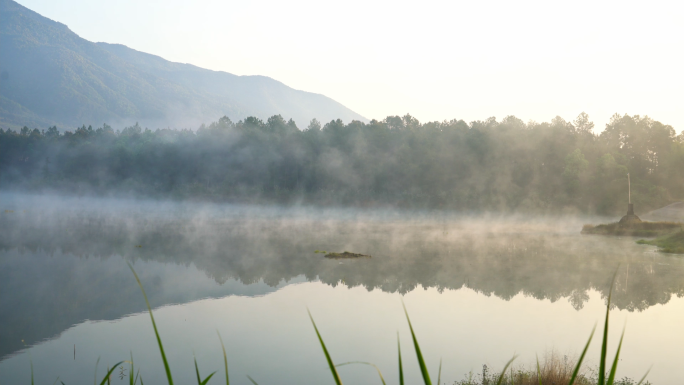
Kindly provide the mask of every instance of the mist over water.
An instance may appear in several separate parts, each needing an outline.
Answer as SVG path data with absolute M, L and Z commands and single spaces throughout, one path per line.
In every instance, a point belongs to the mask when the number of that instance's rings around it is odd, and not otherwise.
M 30 375 L 27 354 L 32 353 L 37 372 L 48 381 L 69 377 L 69 384 L 87 381 L 99 354 L 109 364 L 133 354 L 152 382 L 163 374 L 143 300 L 126 262 L 132 263 L 146 288 L 177 378 L 192 380 L 192 351 L 206 373 L 221 368 L 215 328 L 220 330 L 228 347 L 232 379 L 247 384 L 245 374 L 261 376 L 265 383 L 316 383 L 326 380 L 325 363 L 305 314 L 309 306 L 336 361 L 368 360 L 379 365 L 390 380 L 396 370 L 396 330 L 410 351 L 399 298 L 405 299 L 424 349 L 433 364 L 444 357 L 444 378 L 452 382 L 485 363 L 498 368 L 515 352 L 522 353 L 521 364 L 553 347 L 572 356 L 581 348 L 594 322 L 600 319 L 613 272 L 619 268 L 613 301 L 615 323 L 630 319 L 623 356 L 631 365 L 621 364 L 621 374 L 637 378 L 654 362 L 653 383 L 671 383 L 667 367 L 682 357 L 672 354 L 677 338 L 654 344 L 660 334 L 680 334 L 668 324 L 683 320 L 682 305 L 684 263 L 677 257 L 655 254 L 653 247 L 636 245 L 633 238 L 606 238 L 579 235 L 582 224 L 606 222 L 609 218 L 572 216 L 464 215 L 435 211 L 366 210 L 300 207 L 274 207 L 9 194 L 0 194 L 0 293 L 0 319 L 0 383 L 23 381 Z M 348 251 L 372 255 L 370 260 L 329 260 L 314 251 Z M 373 373 L 347 367 L 342 376 L 361 384 L 376 381 Z M 409 379 L 419 374 L 407 357 Z M 664 325 L 653 335 L 653 316 Z
M 184 2 L 182 7 L 73 0 L 0 0 L 0 384 L 47 384 L 132 383 L 128 364 L 101 380 L 113 363 L 133 360 L 146 384 L 174 383 L 187 384 L 216 371 L 212 383 L 222 382 L 224 355 L 234 384 L 330 384 L 334 361 L 345 384 L 379 384 L 373 367 L 341 363 L 375 363 L 389 384 L 397 384 L 403 355 L 406 384 L 426 383 L 416 362 L 415 329 L 432 379 L 443 385 L 491 385 L 512 357 L 518 357 L 503 385 L 557 384 L 575 363 L 593 328 L 599 325 L 576 385 L 598 385 L 600 350 L 619 361 L 616 385 L 634 385 L 652 365 L 647 385 L 682 384 L 684 332 L 684 133 L 675 84 L 682 79 L 682 26 L 669 5 L 514 3 L 441 2 L 429 4 L 253 2 Z M 93 39 L 91 24 L 108 31 L 108 37 Z M 330 28 L 334 21 L 351 21 L 355 28 Z M 224 63 L 200 63 L 206 53 Z M 411 28 L 394 28 L 397 20 L 411 21 Z M 322 339 L 333 357 L 321 354 Z

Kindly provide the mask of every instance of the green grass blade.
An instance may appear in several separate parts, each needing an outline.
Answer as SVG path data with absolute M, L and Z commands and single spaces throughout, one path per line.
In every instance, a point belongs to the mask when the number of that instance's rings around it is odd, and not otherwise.
M 504 368 L 501 373 L 497 382 L 497 385 L 501 385 L 503 380 L 505 376 L 505 373 L 508 368 L 511 364 L 511 363 L 519 356 L 515 355 L 505 364 Z
M 258 383 L 248 375 L 247 374 L 247 378 L 255 385 L 258 385 Z
M 536 362 L 538 381 L 539 385 L 542 385 L 541 375 L 539 362 L 538 357 L 537 355 L 536 358 Z M 570 384 L 572 384 L 572 381 L 574 380 L 571 380 Z
M 608 338 L 609 322 L 610 304 L 612 295 L 612 291 L 617 274 L 618 270 L 616 268 L 611 284 L 608 298 L 607 303 L 607 307 L 605 320 L 604 325 L 604 332 L 602 342 L 601 353 L 599 365 L 598 381 L 598 385 L 606 385 L 605 372 L 606 374 L 606 362 L 607 350 Z
M 371 363 L 367 362 L 354 361 L 352 362 L 348 362 L 340 364 L 337 364 L 336 367 L 348 365 L 353 364 L 361 364 L 371 366 L 377 371 L 383 385 L 387 385 L 382 374 L 379 368 L 375 365 Z
M 33 369 L 32 358 L 30 361 L 31 378 L 31 385 L 34 385 L 34 376 Z
M 133 376 L 134 376 L 135 372 L 134 367 L 134 363 L 133 359 L 132 352 L 130 352 L 131 359 L 130 363 L 129 378 L 129 385 L 133 385 L 135 384 Z
M 420 368 L 421 372 L 425 385 L 432 385 L 426 365 L 423 357 L 416 337 L 409 318 L 408 313 L 404 304 L 402 300 L 402 303 L 409 326 L 413 341 L 415 350 Z
M 217 329 L 217 334 L 219 338 L 222 349 L 223 354 L 225 371 L 226 385 L 229 385 L 229 375 L 228 370 L 227 357 L 224 345 L 221 336 Z
M 100 358 L 99 356 L 96 362 L 94 378 L 94 385 L 97 385 L 97 369 L 99 364 Z
M 402 366 L 401 350 L 399 337 L 399 333 L 397 333 L 398 350 L 398 354 L 399 374 L 399 383 L 400 385 L 404 385 L 403 364 Z
M 438 385 L 441 384 L 441 376 L 442 362 L 442 358 L 440 358 L 440 361 L 438 373 L 438 379 L 437 383 Z
M 200 385 L 206 385 L 216 372 L 217 371 L 214 371 L 201 382 Z
M 141 385 L 144 385 L 142 377 L 140 377 L 140 379 Z
M 644 381 L 650 372 L 651 368 L 650 367 L 641 379 L 637 384 L 637 385 L 641 385 Z
M 168 383 L 169 385 L 173 385 L 173 381 L 170 369 L 163 347 L 153 315 L 149 302 L 143 287 L 139 278 L 130 263 L 127 264 L 133 273 L 138 284 L 143 294 L 149 313 L 158 344 L 164 365 Z
M 194 358 L 194 362 L 196 373 L 197 384 L 200 385 L 201 385 L 201 381 L 198 367 L 197 363 L 196 358 Z
M 213 372 L 207 377 L 203 380 L 201 380 L 201 379 L 196 358 L 194 358 L 194 363 L 196 372 L 196 376 L 198 385 L 206 385 L 211 378 L 217 372 L 215 371 Z
M 573 385 L 579 373 L 581 366 L 589 347 L 593 337 L 596 329 L 596 325 L 595 324 L 593 328 L 589 338 L 582 353 L 581 354 L 570 380 L 569 385 Z M 540 380 L 540 385 L 541 385 L 541 378 Z
M 613 364 L 611 368 L 611 371 L 607 381 L 607 385 L 613 385 L 616 373 L 619 357 L 623 340 L 625 331 L 624 328 L 618 345 L 618 346 Z
M 318 330 L 311 314 L 307 308 L 308 313 L 317 335 L 322 348 L 330 369 L 333 375 L 335 381 L 337 385 L 342 385 L 342 383 L 338 373 L 329 354 L 320 334 Z
M 123 363 L 124 363 L 124 361 L 120 361 L 120 362 L 116 364 L 110 369 L 108 371 L 106 375 L 103 379 L 100 385 L 104 385 L 106 381 L 107 383 L 108 381 L 110 376 L 115 369 L 116 371 L 117 366 L 118 366 Z

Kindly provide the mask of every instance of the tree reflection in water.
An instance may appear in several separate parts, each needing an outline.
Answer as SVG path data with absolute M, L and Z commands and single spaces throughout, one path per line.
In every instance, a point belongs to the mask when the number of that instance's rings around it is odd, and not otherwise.
M 640 311 L 654 305 L 667 303 L 673 295 L 684 296 L 684 265 L 678 257 L 654 254 L 651 247 L 635 245 L 633 239 L 578 235 L 584 218 L 511 218 L 455 217 L 440 215 L 361 214 L 357 212 L 325 210 L 234 209 L 183 211 L 95 208 L 76 209 L 51 209 L 31 210 L 0 216 L 0 290 L 12 294 L 3 300 L 0 318 L 7 327 L 0 334 L 3 357 L 22 348 L 13 342 L 13 336 L 22 334 L 30 344 L 50 337 L 85 319 L 115 319 L 144 309 L 127 274 L 124 261 L 117 262 L 121 269 L 79 269 L 80 262 L 61 263 L 55 259 L 77 256 L 76 261 L 111 260 L 146 261 L 185 266 L 193 265 L 219 284 L 234 280 L 246 285 L 261 282 L 274 287 L 302 277 L 331 285 L 362 286 L 369 290 L 406 293 L 418 287 L 434 287 L 438 290 L 468 288 L 488 296 L 493 295 L 507 300 L 521 293 L 537 299 L 555 301 L 566 297 L 578 311 L 589 298 L 588 291 L 594 289 L 607 296 L 612 274 L 620 264 L 613 302 L 616 308 Z M 167 299 L 158 276 L 148 283 L 153 307 L 173 302 L 187 302 L 211 295 L 226 295 L 231 293 L 190 292 L 182 298 Z M 336 261 L 324 258 L 314 250 L 349 251 L 372 255 L 372 259 Z M 15 279 L 17 269 L 44 270 L 37 279 Z M 33 260 L 23 260 L 16 255 L 32 255 Z

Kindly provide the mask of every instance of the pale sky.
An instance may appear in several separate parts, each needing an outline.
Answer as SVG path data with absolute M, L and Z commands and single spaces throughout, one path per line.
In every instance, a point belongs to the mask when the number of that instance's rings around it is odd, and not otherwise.
M 672 126 L 680 133 L 684 127 L 684 72 L 684 3 L 677 1 L 468 1 L 392 1 L 350 0 L 340 1 L 274 0 L 232 1 L 210 0 L 116 0 L 18 0 L 22 5 L 64 24 L 86 40 L 118 43 L 171 60 L 241 75 L 267 75 L 294 88 L 326 95 L 370 119 L 409 113 L 422 121 L 461 119 L 468 121 L 514 115 L 524 120 L 547 121 L 558 115 L 571 122 L 582 110 L 588 113 L 600 132 L 613 113 L 646 115 Z

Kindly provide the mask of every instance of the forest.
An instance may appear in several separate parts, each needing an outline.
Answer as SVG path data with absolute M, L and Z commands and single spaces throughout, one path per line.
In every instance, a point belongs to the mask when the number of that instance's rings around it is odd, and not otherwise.
M 631 174 L 632 198 L 639 213 L 684 199 L 684 134 L 677 135 L 674 128 L 645 116 L 615 114 L 600 134 L 595 134 L 589 116 L 583 112 L 571 123 L 557 116 L 550 123 L 525 122 L 513 116 L 467 123 L 462 120 L 422 123 L 410 115 L 388 117 L 381 121 L 364 122 L 333 120 L 323 125 L 314 119 L 304 130 L 277 114 L 264 121 L 252 116 L 235 123 L 226 117 L 197 129 L 147 129 L 136 125 L 116 131 L 106 123 L 99 127 L 85 126 L 61 133 L 55 126 L 45 129 L 0 130 L 0 188 L 6 190 L 174 199 L 190 199 L 238 203 L 303 204 L 363 207 L 392 207 L 416 209 L 446 209 L 470 212 L 594 213 L 612 215 L 625 211 L 627 202 L 627 173 Z

